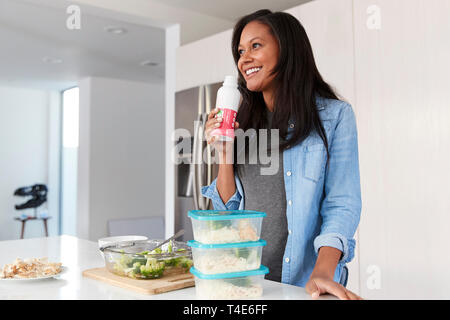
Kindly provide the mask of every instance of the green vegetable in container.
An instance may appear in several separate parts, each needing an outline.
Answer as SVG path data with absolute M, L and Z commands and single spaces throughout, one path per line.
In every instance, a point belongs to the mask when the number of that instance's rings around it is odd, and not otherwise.
M 193 261 L 191 259 L 184 257 L 182 257 L 180 262 L 179 262 L 181 267 L 185 269 L 186 272 L 189 271 L 189 270 L 192 266 L 193 265 Z
M 123 268 L 127 268 L 131 267 L 133 263 L 132 262 L 132 258 L 128 256 L 123 254 L 119 260 L 118 262 Z
M 234 248 L 234 252 L 236 257 L 241 258 L 247 259 L 249 257 L 251 250 L 247 248 Z
M 184 257 L 178 257 L 180 258 L 175 258 L 166 260 L 164 261 L 167 268 L 168 267 L 180 267 L 188 271 L 193 264 L 192 260 L 190 258 Z
M 140 266 L 140 272 L 143 278 L 157 278 L 162 276 L 165 268 L 165 266 L 164 262 L 159 262 L 155 260 L 157 259 L 148 259 L 146 265 Z
M 142 265 L 145 265 L 147 261 L 147 258 L 143 257 L 138 257 L 140 258 L 133 258 L 132 261 L 132 265 L 133 265 L 138 262 Z
M 164 260 L 159 260 L 152 256 L 152 254 L 173 253 L 174 251 L 173 243 L 171 240 L 166 250 L 162 250 L 161 247 L 151 251 L 143 251 L 135 254 L 133 258 L 127 255 L 121 250 L 121 256 L 113 266 L 114 270 L 118 273 L 132 278 L 151 279 L 163 276 L 166 267 L 182 267 L 186 273 L 193 264 L 192 260 L 187 257 L 181 257 Z M 187 250 L 184 248 L 180 248 L 175 251 L 177 252 L 182 252 Z
M 136 273 L 140 273 L 140 267 L 143 265 L 139 262 L 135 262 L 133 265 L 133 269 L 134 267 L 133 271 Z
M 207 224 L 210 229 L 216 230 L 221 229 L 225 227 L 231 227 L 232 223 L 230 220 L 209 220 L 211 221 L 207 221 Z

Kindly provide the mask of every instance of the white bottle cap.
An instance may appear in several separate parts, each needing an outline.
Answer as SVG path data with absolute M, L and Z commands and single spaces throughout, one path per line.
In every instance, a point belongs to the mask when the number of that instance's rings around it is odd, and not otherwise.
M 225 79 L 223 84 L 227 86 L 232 86 L 236 87 L 238 86 L 237 83 L 237 77 L 230 75 L 226 76 L 225 75 Z

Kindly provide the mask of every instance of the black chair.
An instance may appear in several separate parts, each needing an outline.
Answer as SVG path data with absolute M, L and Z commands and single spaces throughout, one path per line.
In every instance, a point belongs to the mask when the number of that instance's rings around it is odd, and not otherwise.
M 37 217 L 37 208 L 47 201 L 47 197 L 48 189 L 45 184 L 36 184 L 31 186 L 23 187 L 16 189 L 14 193 L 15 196 L 27 197 L 32 196 L 29 200 L 21 204 L 15 206 L 16 210 L 34 209 L 34 216 L 21 217 L 17 217 L 14 219 L 22 222 L 21 240 L 24 238 L 25 225 L 26 221 L 30 220 L 34 220 L 38 219 L 43 220 L 45 231 L 46 236 L 48 236 L 48 232 L 47 221 L 50 217 Z

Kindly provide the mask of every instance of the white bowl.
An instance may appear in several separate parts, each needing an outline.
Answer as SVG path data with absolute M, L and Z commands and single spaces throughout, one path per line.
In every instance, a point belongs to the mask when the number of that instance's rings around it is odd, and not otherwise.
M 120 242 L 126 242 L 123 244 L 126 244 L 131 245 L 133 241 L 144 240 L 148 240 L 148 237 L 144 236 L 134 235 L 129 235 L 125 236 L 118 236 L 102 238 L 98 239 L 98 245 L 99 249 L 102 247 Z M 104 257 L 103 252 L 100 251 L 101 254 L 104 259 Z

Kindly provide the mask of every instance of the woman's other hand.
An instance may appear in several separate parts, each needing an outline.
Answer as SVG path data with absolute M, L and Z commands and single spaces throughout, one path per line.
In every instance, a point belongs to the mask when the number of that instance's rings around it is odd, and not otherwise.
M 363 300 L 362 298 L 344 287 L 340 284 L 327 277 L 317 276 L 312 275 L 305 287 L 307 293 L 310 294 L 313 299 L 317 299 L 320 295 L 325 294 L 330 294 L 335 296 L 342 300 Z

